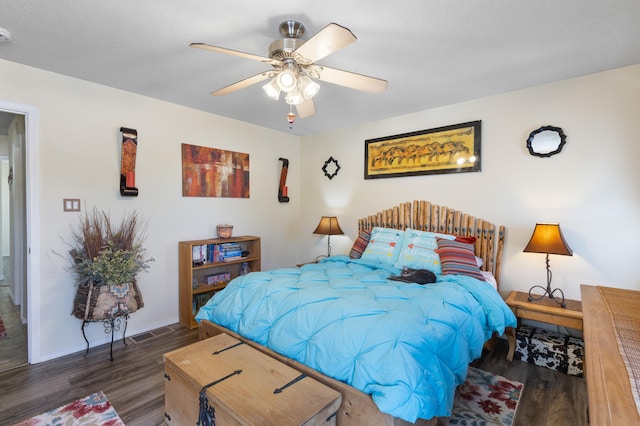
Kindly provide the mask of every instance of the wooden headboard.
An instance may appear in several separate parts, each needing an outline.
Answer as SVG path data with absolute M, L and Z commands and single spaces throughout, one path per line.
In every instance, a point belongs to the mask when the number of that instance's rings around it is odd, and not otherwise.
M 411 202 L 406 202 L 364 218 L 358 219 L 358 231 L 369 230 L 375 227 L 383 227 L 403 230 L 409 228 L 426 231 L 437 232 L 465 236 L 476 236 L 475 249 L 475 255 L 483 260 L 482 270 L 492 272 L 499 286 L 501 265 L 502 261 L 505 235 L 505 226 L 497 227 L 492 223 L 460 211 L 444 206 L 440 206 L 427 201 L 418 200 Z

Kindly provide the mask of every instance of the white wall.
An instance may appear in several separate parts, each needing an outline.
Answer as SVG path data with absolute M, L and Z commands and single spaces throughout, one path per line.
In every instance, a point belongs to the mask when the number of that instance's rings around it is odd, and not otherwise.
M 527 291 L 534 284 L 546 285 L 545 260 L 542 254 L 522 253 L 536 222 L 559 222 L 567 241 L 574 251 L 573 257 L 551 255 L 554 288 L 560 286 L 569 298 L 580 299 L 580 283 L 640 289 L 640 263 L 636 259 L 636 243 L 640 237 L 640 141 L 637 124 L 640 117 L 640 65 L 624 68 L 370 123 L 345 130 L 303 137 L 302 168 L 311 171 L 302 175 L 302 192 L 307 195 L 302 210 L 301 227 L 311 232 L 322 214 L 336 214 L 346 235 L 332 238 L 332 254 L 347 253 L 357 231 L 357 219 L 405 201 L 423 199 L 470 213 L 507 227 L 506 248 L 501 290 L 505 295 L 511 290 Z M 420 130 L 482 119 L 482 172 L 364 180 L 364 140 Z M 530 157 L 525 143 L 530 131 L 548 124 L 564 128 L 568 141 L 561 154 L 548 158 Z M 326 238 L 302 233 L 306 238 L 300 251 L 307 260 L 326 251 Z M 319 169 L 330 155 L 337 159 L 341 167 L 337 176 L 329 181 Z
M 235 235 L 252 234 L 262 236 L 263 269 L 291 265 L 296 261 L 296 232 L 300 215 L 300 138 L 206 113 L 91 83 L 0 60 L 0 95 L 4 100 L 38 107 L 39 116 L 39 180 L 40 252 L 41 299 L 39 327 L 43 360 L 84 349 L 79 320 L 70 315 L 75 288 L 72 275 L 66 270 L 68 262 L 56 253 L 65 254 L 68 248 L 64 240 L 69 238 L 71 225 L 76 224 L 78 213 L 63 213 L 63 198 L 81 198 L 83 210 L 95 207 L 110 211 L 112 218 L 118 221 L 124 212 L 135 209 L 149 220 L 147 247 L 155 260 L 149 272 L 141 274 L 139 280 L 146 307 L 130 317 L 128 332 L 131 335 L 178 321 L 178 242 L 182 240 L 214 237 L 216 224 L 233 223 Z M 251 198 L 247 199 L 181 197 L 181 143 L 204 146 L 249 153 Z M 120 149 L 119 130 L 122 126 L 138 129 L 136 184 L 140 191 L 139 197 L 121 197 L 119 193 Z M 277 192 L 281 168 L 280 156 L 291 160 L 287 182 L 291 202 L 278 203 Z M 91 344 L 107 342 L 100 324 L 86 329 Z
M 311 234 L 321 215 L 336 214 L 346 235 L 332 237 L 333 254 L 346 253 L 356 235 L 356 219 L 404 201 L 426 199 L 482 217 L 508 227 L 502 286 L 503 293 L 513 289 L 523 290 L 545 281 L 544 255 L 522 253 L 536 222 L 558 221 L 575 253 L 573 257 L 551 256 L 554 284 L 563 288 L 569 298 L 580 299 L 579 283 L 640 288 L 640 262 L 634 262 L 636 242 L 640 236 L 640 172 L 635 165 L 640 149 L 635 123 L 640 115 L 640 65 L 370 123 L 349 129 L 300 138 L 122 91 L 0 60 L 0 96 L 5 100 L 39 108 L 39 187 L 41 282 L 40 328 L 42 360 L 84 349 L 78 320 L 70 315 L 75 288 L 65 260 L 55 253 L 66 253 L 69 227 L 77 221 L 77 214 L 62 212 L 62 198 L 82 198 L 83 209 L 95 207 L 109 210 L 116 220 L 125 211 L 136 209 L 149 220 L 148 248 L 157 262 L 139 278 L 146 306 L 130 318 L 128 335 L 178 321 L 178 296 L 177 241 L 212 236 L 218 223 L 233 223 L 235 234 L 255 234 L 263 237 L 263 269 L 292 265 L 326 253 L 326 238 Z M 364 139 L 482 119 L 482 172 L 471 173 L 363 180 Z M 251 158 L 251 199 L 182 198 L 180 143 L 184 143 L 250 153 Z M 119 197 L 120 126 L 137 128 L 139 136 L 136 182 L 141 194 L 135 198 Z M 568 140 L 562 154 L 544 159 L 530 156 L 524 144 L 530 131 L 547 124 L 563 127 Z M 279 203 L 276 196 L 281 167 L 280 156 L 290 159 L 288 180 L 290 203 Z M 320 169 L 330 155 L 337 159 L 342 169 L 333 180 L 328 180 Z M 107 342 L 98 325 L 87 330 L 91 343 Z

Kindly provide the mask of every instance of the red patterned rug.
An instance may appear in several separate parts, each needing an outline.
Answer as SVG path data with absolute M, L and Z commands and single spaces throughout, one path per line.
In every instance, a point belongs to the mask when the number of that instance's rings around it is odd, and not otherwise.
M 76 426 L 84 425 L 119 426 L 124 426 L 124 424 L 102 391 L 89 396 L 72 402 L 63 406 L 17 424 L 13 426 L 75 425 Z
M 4 323 L 1 316 L 0 317 L 0 340 L 8 338 L 8 337 Z
M 469 366 L 467 378 L 463 385 L 459 386 L 456 393 L 452 415 L 447 419 L 443 419 L 443 423 L 447 425 L 462 425 L 467 426 L 488 425 L 511 426 L 513 421 L 524 384 L 509 380 L 501 376 L 495 375 Z

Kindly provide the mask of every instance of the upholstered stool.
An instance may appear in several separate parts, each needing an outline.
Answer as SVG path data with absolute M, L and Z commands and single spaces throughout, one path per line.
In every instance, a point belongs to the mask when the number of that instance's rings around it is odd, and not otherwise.
M 517 340 L 516 344 L 515 359 L 516 359 L 571 375 L 583 377 L 584 341 L 579 338 L 561 334 L 538 328 L 526 326 L 520 326 L 516 336 Z

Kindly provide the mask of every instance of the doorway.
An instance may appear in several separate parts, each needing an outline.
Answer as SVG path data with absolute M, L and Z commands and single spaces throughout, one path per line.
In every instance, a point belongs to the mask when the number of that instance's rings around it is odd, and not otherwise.
M 38 113 L 36 107 L 0 100 L 0 120 L 10 118 L 9 135 L 0 135 L 0 140 L 7 143 L 6 153 L 0 157 L 0 200 L 5 199 L 2 195 L 5 190 L 9 199 L 9 207 L 0 206 L 0 224 L 4 222 L 8 215 L 10 237 L 8 253 L 4 253 L 5 246 L 1 245 L 3 240 L 2 233 L 4 228 L 0 225 L 0 256 L 9 266 L 1 271 L 4 278 L 0 283 L 0 309 L 7 309 L 6 303 L 8 299 L 11 311 L 6 315 L 17 314 L 19 325 L 5 326 L 7 338 L 0 340 L 0 344 L 13 340 L 14 344 L 20 342 L 20 332 L 25 336 L 21 346 L 21 364 L 41 362 L 40 332 L 38 325 L 40 321 L 39 304 L 40 298 L 39 275 L 39 243 L 32 237 L 39 233 L 39 222 L 37 214 L 38 184 Z M 0 369 L 5 369 L 2 365 L 2 357 L 0 357 Z M 7 166 L 8 170 L 3 171 L 1 166 Z
M 28 360 L 28 345 L 26 287 L 24 278 L 26 270 L 22 250 L 25 238 L 23 230 L 24 218 L 24 155 L 25 117 L 21 114 L 0 111 L 0 372 L 26 364 Z

